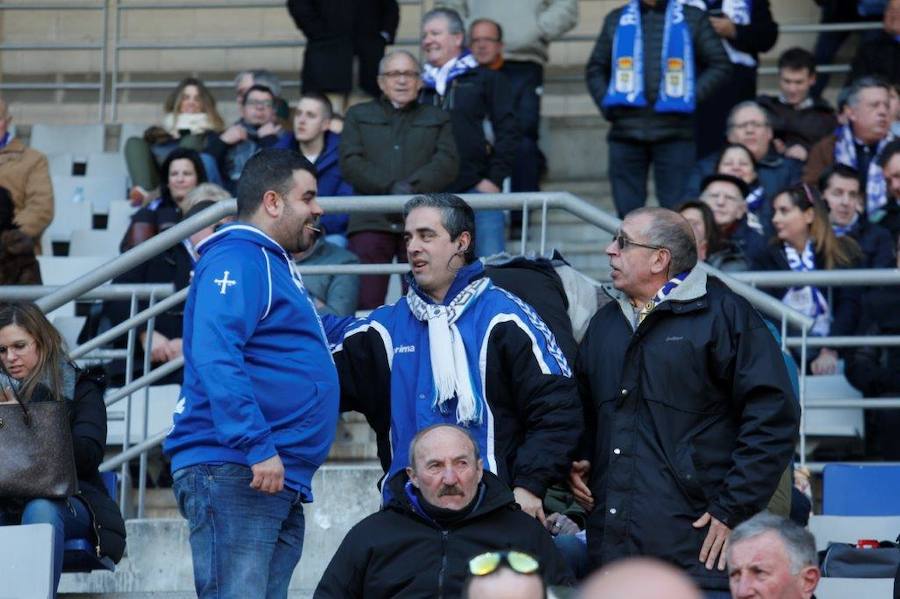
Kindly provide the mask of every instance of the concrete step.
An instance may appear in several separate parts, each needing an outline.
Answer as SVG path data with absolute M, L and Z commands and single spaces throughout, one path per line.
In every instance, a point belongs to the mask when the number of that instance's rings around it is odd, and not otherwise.
M 173 599 L 193 596 L 192 559 L 188 540 L 189 534 L 186 522 L 180 518 L 131 520 L 126 522 L 128 541 L 127 553 L 114 572 L 96 572 L 88 574 L 63 574 L 59 591 L 67 596 L 108 598 L 161 597 Z M 309 597 L 335 551 L 349 529 L 367 515 L 377 511 L 381 500 L 375 484 L 382 474 L 380 466 L 369 461 L 350 464 L 322 466 L 313 479 L 315 502 L 304 506 L 306 527 L 303 556 L 295 571 L 290 587 L 292 599 Z

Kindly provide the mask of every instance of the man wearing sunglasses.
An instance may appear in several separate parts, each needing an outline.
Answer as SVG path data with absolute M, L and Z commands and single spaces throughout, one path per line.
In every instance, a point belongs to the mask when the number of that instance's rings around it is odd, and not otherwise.
M 581 344 L 575 370 L 585 408 L 584 460 L 575 462 L 569 480 L 577 499 L 590 513 L 587 526 L 589 560 L 594 569 L 626 556 L 648 555 L 682 567 L 710 597 L 728 597 L 724 550 L 732 528 L 766 507 L 792 455 L 798 431 L 798 409 L 778 345 L 753 306 L 697 267 L 696 243 L 689 223 L 677 213 L 659 208 L 643 208 L 630 213 L 607 250 L 614 289 L 607 290 L 612 300 L 595 315 Z
M 349 531 L 328 566 L 314 594 L 314 599 L 366 599 L 458 597 L 468 576 L 487 576 L 502 566 L 527 575 L 538 573 L 541 584 L 570 586 L 573 582 L 571 574 L 548 532 L 535 520 L 520 510 L 511 491 L 502 481 L 484 468 L 477 443 L 465 429 L 450 424 L 439 424 L 424 429 L 414 436 L 409 447 L 410 464 L 385 483 L 391 490 L 391 498 L 382 510 L 364 519 Z

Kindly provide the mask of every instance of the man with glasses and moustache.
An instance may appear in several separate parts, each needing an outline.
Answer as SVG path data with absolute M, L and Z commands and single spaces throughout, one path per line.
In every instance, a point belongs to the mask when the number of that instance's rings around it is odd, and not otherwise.
M 457 176 L 459 160 L 448 114 L 436 107 L 416 103 L 422 84 L 418 62 L 408 51 L 388 52 L 379 65 L 378 83 L 383 94 L 381 98 L 353 106 L 347 113 L 340 148 L 340 167 L 345 179 L 358 195 L 414 194 L 441 191 Z M 389 262 L 396 256 L 399 262 L 407 261 L 402 237 L 404 221 L 399 213 L 354 213 L 350 218 L 347 230 L 350 250 L 357 254 L 363 264 L 377 264 Z M 383 275 L 362 275 L 360 281 L 359 309 L 370 310 L 384 303 L 389 278 Z
M 791 457 L 798 431 L 798 409 L 779 348 L 762 319 L 749 303 L 697 267 L 696 245 L 690 224 L 677 213 L 661 208 L 644 208 L 631 212 L 606 250 L 611 265 L 611 301 L 595 315 L 582 342 L 575 368 L 586 416 L 582 460 L 573 463 L 569 481 L 577 500 L 589 511 L 587 535 L 590 563 L 595 569 L 623 557 L 641 555 L 659 558 L 683 568 L 710 597 L 728 597 L 724 550 L 732 528 L 766 507 Z

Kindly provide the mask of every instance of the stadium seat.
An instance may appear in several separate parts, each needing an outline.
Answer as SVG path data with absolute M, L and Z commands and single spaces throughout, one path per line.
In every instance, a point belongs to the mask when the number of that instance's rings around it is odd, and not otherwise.
M 174 384 L 149 386 L 148 435 L 152 435 L 164 430 L 171 428 L 173 411 L 180 397 L 181 385 Z M 127 400 L 123 399 L 107 409 L 108 420 L 107 435 L 107 445 L 122 445 L 124 437 L 124 416 Z M 132 444 L 143 437 L 144 408 L 144 390 L 139 390 L 132 395 L 130 437 Z M 117 389 L 109 389 L 106 393 L 112 393 Z
M 73 174 L 72 170 L 74 161 L 73 154 L 69 153 L 59 153 L 55 154 L 51 154 L 47 156 L 50 175 L 54 177 L 59 177 L 70 176 Z
M 96 548 L 90 539 L 80 538 L 66 540 L 65 545 L 63 567 L 63 572 L 90 572 L 96 570 L 102 570 L 115 571 L 115 565 L 110 558 L 98 556 Z M 101 476 L 106 491 L 115 502 L 116 496 L 117 473 L 113 472 L 102 472 Z
M 853 516 L 900 516 L 900 466 L 882 465 L 871 465 L 827 464 L 823 471 L 823 514 L 828 515 Z
M 111 202 L 124 199 L 127 195 L 127 179 L 124 175 L 117 176 L 82 176 L 52 177 L 54 190 L 55 204 L 59 205 L 65 202 L 76 203 L 71 201 L 80 193 L 84 201 L 91 202 L 97 213 L 107 213 Z
M 825 550 L 830 543 L 848 543 L 855 544 L 859 539 L 895 540 L 900 532 L 900 516 L 883 516 L 879 517 L 867 516 L 853 516 L 811 515 L 809 523 L 809 531 L 815 536 L 817 551 Z
M 887 599 L 893 596 L 894 579 L 863 579 L 841 578 L 821 578 L 814 595 L 818 599 L 844 599 L 855 598 L 878 599 L 882 598 Z
M 37 257 L 40 265 L 43 285 L 58 286 L 67 284 L 109 261 L 109 257 L 70 257 L 43 255 Z M 70 302 L 46 315 L 52 321 L 58 316 L 75 316 L 74 302 Z
M 132 216 L 138 209 L 125 200 L 110 202 L 107 223 L 107 230 L 118 233 L 121 239 L 130 224 Z
M 33 524 L 31 525 L 7 526 L 0 527 L 0 578 L 2 585 L 0 596 L 14 598 L 23 597 L 49 599 L 55 595 L 52 586 L 53 570 L 52 561 L 53 529 L 50 524 Z
M 863 438 L 865 431 L 863 410 L 859 408 L 816 408 L 807 410 L 805 414 L 805 431 L 808 436 L 819 436 Z M 827 375 L 807 376 L 806 391 L 806 399 L 824 401 L 857 398 L 863 397 L 858 390 L 851 386 L 843 374 Z
M 86 201 L 77 203 L 66 200 L 60 200 L 58 195 L 54 205 L 54 217 L 42 236 L 42 253 L 48 256 L 52 255 L 52 241 L 63 241 L 68 242 L 71 238 L 72 231 L 78 229 L 91 229 L 93 219 L 93 207 L 91 203 Z
M 37 123 L 32 126 L 30 146 L 48 155 L 63 153 L 85 154 L 104 151 L 105 126 L 101 123 L 82 125 L 54 125 Z
M 83 316 L 57 316 L 52 319 L 53 325 L 61 335 L 67 347 L 71 349 L 77 347 L 78 340 L 87 318 Z
M 87 156 L 86 169 L 85 175 L 92 177 L 119 177 L 128 178 L 128 173 L 124 157 L 121 153 L 115 152 L 102 152 L 98 153 L 93 153 Z
M 123 235 L 117 231 L 85 229 L 72 230 L 69 251 L 69 256 L 75 257 L 82 256 L 101 256 L 109 258 L 113 258 L 119 255 L 119 244 Z

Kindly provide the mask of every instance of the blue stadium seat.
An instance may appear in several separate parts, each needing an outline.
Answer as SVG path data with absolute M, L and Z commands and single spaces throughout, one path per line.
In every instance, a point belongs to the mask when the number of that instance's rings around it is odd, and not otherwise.
M 115 571 L 115 565 L 111 558 L 98 556 L 96 549 L 91 539 L 80 538 L 67 540 L 65 546 L 63 568 L 63 572 L 90 572 L 96 570 L 102 570 Z M 116 495 L 117 474 L 113 472 L 102 472 L 101 477 L 107 492 L 115 501 Z
M 889 516 L 900 515 L 900 466 L 884 465 L 865 465 L 827 464 L 823 471 L 823 514 L 828 515 L 857 516 Z

